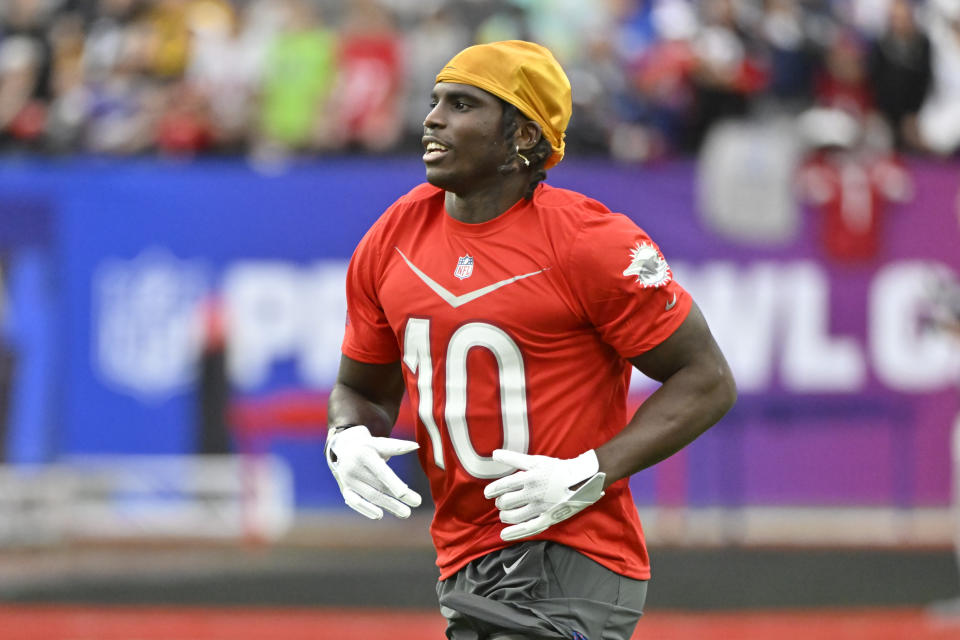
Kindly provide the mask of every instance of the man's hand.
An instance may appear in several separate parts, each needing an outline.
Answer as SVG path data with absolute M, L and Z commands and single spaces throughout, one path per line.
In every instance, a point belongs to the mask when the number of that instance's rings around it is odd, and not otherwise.
M 485 487 L 484 494 L 488 499 L 495 498 L 501 521 L 512 525 L 501 530 L 501 538 L 505 541 L 512 541 L 541 533 L 549 527 L 574 515 L 597 501 L 604 495 L 603 486 L 606 475 L 600 471 L 595 451 L 591 450 L 573 459 L 561 459 L 537 455 L 528 455 L 497 448 L 492 454 L 493 459 L 519 469 L 517 472 L 492 482 Z
M 406 485 L 385 463 L 391 456 L 409 453 L 417 449 L 419 445 L 415 442 L 383 437 L 373 437 L 366 426 L 360 425 L 333 431 L 328 436 L 325 451 L 328 464 L 347 505 L 361 514 L 371 519 L 382 519 L 384 509 L 401 518 L 408 518 L 411 512 L 410 508 L 421 505 L 421 496 Z

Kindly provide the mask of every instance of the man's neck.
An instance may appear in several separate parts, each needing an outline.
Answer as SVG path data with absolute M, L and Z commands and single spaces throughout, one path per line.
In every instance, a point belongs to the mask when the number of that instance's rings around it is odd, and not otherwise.
M 445 208 L 448 215 L 456 220 L 469 224 L 477 224 L 489 221 L 503 214 L 523 198 L 527 185 L 518 181 L 507 178 L 500 181 L 491 188 L 483 189 L 464 194 L 458 194 L 448 190 L 445 195 Z

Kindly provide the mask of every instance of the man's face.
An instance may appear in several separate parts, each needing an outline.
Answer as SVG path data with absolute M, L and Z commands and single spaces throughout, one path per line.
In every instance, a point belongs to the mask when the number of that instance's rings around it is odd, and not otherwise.
M 470 85 L 442 82 L 435 85 L 431 98 L 431 109 L 424 121 L 424 136 L 422 140 L 425 150 L 423 157 L 427 180 L 433 185 L 460 195 L 490 186 L 503 179 L 498 170 L 509 158 L 509 147 L 504 137 L 501 124 L 502 104 L 494 95 Z

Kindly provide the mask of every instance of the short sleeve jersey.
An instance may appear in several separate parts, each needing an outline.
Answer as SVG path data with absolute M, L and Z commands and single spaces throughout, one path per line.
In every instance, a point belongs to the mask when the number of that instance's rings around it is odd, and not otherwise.
M 660 251 L 644 231 L 627 218 L 578 193 L 540 184 L 531 200 L 522 200 L 492 221 L 465 225 L 445 214 L 443 190 L 424 183 L 394 203 L 365 235 L 352 257 L 347 276 L 348 318 L 342 352 L 352 359 L 373 364 L 401 361 L 406 387 L 416 415 L 418 454 L 429 481 L 436 509 L 431 528 L 442 579 L 450 576 L 469 561 L 508 545 L 498 537 L 503 527 L 495 503 L 482 495 L 486 484 L 513 471 L 490 457 L 496 447 L 567 459 L 607 442 L 626 425 L 630 359 L 660 344 L 684 321 L 692 299 L 675 281 Z M 534 537 L 566 544 L 619 574 L 639 579 L 649 578 L 649 564 L 641 526 L 626 478 L 619 480 L 596 504 Z

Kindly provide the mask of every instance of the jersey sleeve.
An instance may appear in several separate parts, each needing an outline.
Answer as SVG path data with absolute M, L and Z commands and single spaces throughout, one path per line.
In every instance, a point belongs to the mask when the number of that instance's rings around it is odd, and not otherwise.
M 580 230 L 571 248 L 567 279 L 585 314 L 605 342 L 611 345 L 623 358 L 631 358 L 652 349 L 670 336 L 686 318 L 692 304 L 692 298 L 673 278 L 672 272 L 660 249 L 644 231 L 624 215 L 611 213 L 588 220 Z
M 382 364 L 399 360 L 400 353 L 395 334 L 389 324 L 379 300 L 380 250 L 380 224 L 375 224 L 367 233 L 357 247 L 350 261 L 347 272 L 346 287 L 347 314 L 345 332 L 341 350 L 347 357 L 366 363 Z

